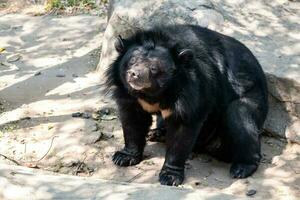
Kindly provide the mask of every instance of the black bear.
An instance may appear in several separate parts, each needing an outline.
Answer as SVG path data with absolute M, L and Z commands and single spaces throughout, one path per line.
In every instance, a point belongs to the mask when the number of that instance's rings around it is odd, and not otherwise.
M 138 31 L 131 37 L 124 39 L 119 36 L 114 44 L 119 55 L 106 72 L 107 86 L 112 92 L 117 104 L 122 125 L 125 143 L 125 147 L 113 155 L 113 161 L 116 165 L 123 166 L 137 165 L 142 159 L 147 134 L 152 123 L 152 113 L 163 119 L 159 124 L 166 130 L 166 150 L 165 161 L 159 176 L 160 183 L 164 185 L 180 185 L 184 179 L 184 164 L 192 150 L 209 152 L 218 158 L 232 163 L 230 174 L 233 178 L 244 178 L 251 175 L 257 168 L 260 160 L 260 135 L 268 110 L 267 89 L 266 78 L 260 65 L 250 50 L 237 40 L 214 31 L 194 25 L 174 25 L 170 26 L 158 27 L 148 30 Z

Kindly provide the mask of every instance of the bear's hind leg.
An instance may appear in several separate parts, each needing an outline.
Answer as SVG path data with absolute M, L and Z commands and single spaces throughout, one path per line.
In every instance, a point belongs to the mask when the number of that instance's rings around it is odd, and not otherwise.
M 244 178 L 249 176 L 253 174 L 256 170 L 258 166 L 261 157 L 260 152 L 260 133 L 265 116 L 263 109 L 259 108 L 261 107 L 254 99 L 246 98 L 242 98 L 231 103 L 227 109 L 224 120 L 225 124 L 224 136 L 231 154 L 232 158 L 232 165 L 230 171 L 231 177 L 236 178 Z

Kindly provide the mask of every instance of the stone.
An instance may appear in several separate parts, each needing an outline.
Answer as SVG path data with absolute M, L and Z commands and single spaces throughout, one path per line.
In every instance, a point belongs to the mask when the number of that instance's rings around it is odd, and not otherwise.
M 78 112 L 74 113 L 73 112 L 71 116 L 74 117 L 82 117 L 82 114 L 84 113 Z
M 56 73 L 56 77 L 65 77 L 66 75 L 62 73 L 58 73 L 57 75 Z
M 85 112 L 83 113 L 82 114 L 82 118 L 87 119 L 91 118 L 92 115 L 89 113 Z
M 35 73 L 34 76 L 38 76 L 42 74 L 39 70 L 38 72 Z
M 221 14 L 214 10 L 209 8 L 213 5 L 207 0 L 187 0 L 183 1 L 179 0 L 155 0 L 151 1 L 143 0 L 139 1 L 125 0 L 115 0 L 110 2 L 108 13 L 108 25 L 105 32 L 102 47 L 101 57 L 98 69 L 101 65 L 101 69 L 106 69 L 116 56 L 116 52 L 114 48 L 113 42 L 117 35 L 124 37 L 130 36 L 133 32 L 140 29 L 149 28 L 155 25 L 169 25 L 177 23 L 182 24 L 191 23 L 211 28 L 220 27 L 224 20 Z
M 300 145 L 300 120 L 296 120 L 292 122 L 291 122 L 287 128 L 286 129 L 286 130 L 285 134 L 288 140 L 294 142 L 299 143 Z
M 267 73 L 268 86 L 268 90 L 270 94 L 271 95 L 277 99 L 282 102 L 287 102 L 300 103 L 300 83 L 291 79 L 286 79 L 278 77 L 269 73 Z
M 249 190 L 246 192 L 247 197 L 248 196 L 252 196 L 255 195 L 257 191 L 253 189 Z
M 300 143 L 300 128 L 296 129 L 298 120 L 300 122 L 300 111 L 299 107 L 300 97 L 300 85 L 297 81 L 290 79 L 277 77 L 274 75 L 267 73 L 268 88 L 269 94 L 269 111 L 267 119 L 264 127 L 266 131 L 272 135 L 277 136 L 288 139 L 289 141 L 294 142 Z
M 290 121 L 290 116 L 288 112 L 286 112 L 286 103 L 281 102 L 277 99 L 271 95 L 269 95 L 269 110 L 267 118 L 264 125 L 264 128 L 267 133 L 274 136 L 280 136 L 284 137 L 286 126 Z
M 94 144 L 101 140 L 103 136 L 103 133 L 101 132 L 91 132 L 84 136 L 83 140 L 84 144 L 90 145 L 88 144 Z
M 6 61 L 9 63 L 15 62 L 21 59 L 23 57 L 19 54 L 13 54 L 15 55 L 8 56 Z

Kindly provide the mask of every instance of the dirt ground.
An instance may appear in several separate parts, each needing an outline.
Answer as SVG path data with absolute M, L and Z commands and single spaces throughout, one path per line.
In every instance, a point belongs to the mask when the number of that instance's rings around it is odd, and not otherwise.
M 162 165 L 165 150 L 164 144 L 155 142 L 147 142 L 144 161 L 135 166 L 126 168 L 115 166 L 111 160 L 112 153 L 123 146 L 122 130 L 112 101 L 102 93 L 99 81 L 102 77 L 94 72 L 98 62 L 101 46 L 101 38 L 105 29 L 105 18 L 85 15 L 67 17 L 46 15 L 36 17 L 20 14 L 0 14 L 0 154 L 0 162 L 44 169 L 55 172 L 83 176 L 88 176 L 110 180 L 129 182 L 158 184 L 158 174 Z M 230 179 L 229 174 L 229 165 L 218 161 L 207 155 L 192 155 L 186 166 L 186 178 L 183 187 L 201 189 L 208 192 L 220 191 L 238 196 L 245 196 L 248 191 L 255 190 L 254 198 L 263 199 L 297 199 L 300 195 L 300 147 L 296 144 L 289 144 L 282 140 L 264 136 L 262 142 L 263 159 L 257 172 L 251 177 L 242 180 Z

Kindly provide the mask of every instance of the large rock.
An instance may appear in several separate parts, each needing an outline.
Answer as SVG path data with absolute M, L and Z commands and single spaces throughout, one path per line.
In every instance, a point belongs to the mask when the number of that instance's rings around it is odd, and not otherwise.
M 42 200 L 48 200 L 59 199 L 63 200 L 80 199 L 106 200 L 111 199 L 115 199 L 119 200 L 123 199 L 130 200 L 137 200 L 142 199 L 153 200 L 157 199 L 164 200 L 174 199 L 189 200 L 207 199 L 214 200 L 249 200 L 250 198 L 233 195 L 220 191 L 208 192 L 204 189 L 199 189 L 172 187 L 168 187 L 155 184 L 140 184 L 124 182 L 119 182 L 107 180 L 66 175 L 51 173 L 47 171 L 38 170 L 24 167 L 0 164 L 0 199 L 11 200 L 19 199 Z M 285 197 L 279 193 L 279 196 Z
M 207 0 L 154 0 L 150 1 L 146 0 L 135 1 L 131 0 L 111 0 L 108 11 L 108 24 L 104 36 L 102 47 L 101 59 L 98 68 L 101 72 L 103 68 L 106 69 L 116 56 L 116 52 L 113 46 L 113 42 L 116 36 L 121 35 L 122 37 L 126 37 L 133 33 L 134 31 L 146 28 L 150 28 L 154 25 L 162 25 L 180 23 L 182 24 L 187 23 L 197 24 L 203 26 L 211 28 L 220 27 L 223 22 L 223 18 L 222 15 L 213 9 L 208 9 L 214 6 Z
M 300 45 L 299 27 L 300 15 L 300 3 L 285 1 L 286 0 L 268 2 L 251 0 L 252 1 L 237 0 L 233 1 L 229 4 L 223 1 L 211 0 L 156 0 L 150 1 L 142 0 L 138 1 L 126 0 L 112 0 L 109 5 L 108 18 L 108 23 L 103 40 L 101 58 L 98 67 L 99 72 L 102 73 L 110 64 L 115 59 L 116 53 L 113 46 L 114 38 L 118 35 L 125 37 L 129 36 L 136 30 L 153 27 L 154 25 L 182 23 L 198 24 L 198 25 L 222 32 L 238 39 L 247 45 L 257 57 L 261 64 L 267 75 L 269 91 L 270 107 L 269 115 L 265 124 L 265 129 L 268 133 L 276 136 L 283 137 L 295 142 L 300 142 L 300 132 L 299 128 L 300 120 Z

